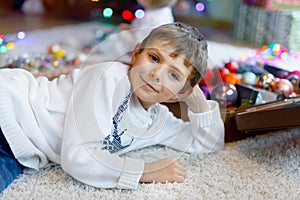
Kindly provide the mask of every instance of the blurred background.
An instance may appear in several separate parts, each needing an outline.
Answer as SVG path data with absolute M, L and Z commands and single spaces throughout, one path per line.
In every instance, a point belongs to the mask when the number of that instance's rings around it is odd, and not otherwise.
M 197 27 L 209 42 L 209 54 L 211 73 L 206 73 L 204 78 L 205 82 L 201 86 L 207 87 L 207 94 L 213 93 L 217 83 L 224 82 L 234 85 L 241 83 L 277 93 L 271 97 L 275 100 L 278 95 L 282 97 L 294 96 L 300 93 L 300 73 L 299 69 L 300 53 L 300 0 L 179 0 L 170 8 L 176 21 L 186 22 Z M 120 24 L 130 25 L 139 19 L 145 19 L 146 9 L 141 6 L 138 0 L 0 0 L 0 66 L 21 67 L 29 70 L 37 75 L 46 75 L 52 79 L 61 73 L 67 73 L 69 69 L 65 66 L 79 67 L 82 63 L 91 64 L 86 61 L 87 54 L 90 62 L 99 62 L 99 57 L 106 60 L 112 53 L 117 53 L 123 47 L 129 47 L 121 42 L 108 43 L 108 45 L 101 43 L 102 51 L 94 51 L 98 44 L 105 40 L 109 34 L 120 30 Z M 283 84 L 277 79 L 287 79 L 291 82 L 288 87 L 288 95 L 282 95 L 283 88 L 288 84 Z M 44 29 L 63 25 L 72 25 L 51 29 Z M 159 18 L 164 19 L 163 16 L 154 16 L 151 20 Z M 25 34 L 31 30 L 24 41 Z M 237 105 L 226 99 L 231 105 Z M 256 103 L 256 100 L 251 100 L 251 103 Z M 91 56 L 92 50 L 96 55 Z M 234 95 L 236 101 L 238 95 Z M 30 53 L 34 50 L 34 54 Z M 277 92 L 276 88 L 280 88 Z
M 278 42 L 291 49 L 300 50 L 300 35 L 298 30 L 300 19 L 299 15 L 300 1 L 288 0 L 179 0 L 173 8 L 173 12 L 176 20 L 187 22 L 198 27 L 205 36 L 211 40 L 257 47 L 261 45 L 268 44 L 272 42 Z M 137 11 L 144 9 L 134 0 L 60 0 L 2 0 L 0 3 L 0 33 L 4 34 L 13 33 L 21 29 L 25 31 L 92 20 L 97 20 L 104 22 L 115 24 L 124 23 L 130 23 L 133 19 L 137 17 Z

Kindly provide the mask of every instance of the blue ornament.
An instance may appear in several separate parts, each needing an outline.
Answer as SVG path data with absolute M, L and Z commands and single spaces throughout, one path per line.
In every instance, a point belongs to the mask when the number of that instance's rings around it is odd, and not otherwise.
M 242 82 L 248 85 L 255 85 L 257 81 L 256 78 L 257 80 L 257 75 L 256 77 L 255 73 L 248 71 L 250 72 L 246 72 L 242 74 Z

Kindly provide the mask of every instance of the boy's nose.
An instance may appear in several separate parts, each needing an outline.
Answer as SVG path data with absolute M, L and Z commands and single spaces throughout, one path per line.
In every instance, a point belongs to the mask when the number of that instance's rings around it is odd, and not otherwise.
M 153 69 L 152 69 L 151 73 L 150 73 L 152 78 L 154 79 L 152 80 L 159 82 L 160 81 L 161 69 L 157 68 Z

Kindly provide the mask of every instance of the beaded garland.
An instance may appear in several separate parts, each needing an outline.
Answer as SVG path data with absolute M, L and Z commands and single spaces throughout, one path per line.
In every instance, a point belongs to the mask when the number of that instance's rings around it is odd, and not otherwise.
M 71 58 L 66 53 L 58 44 L 49 45 L 47 53 L 26 53 L 22 55 L 16 56 L 7 56 L 8 51 L 14 49 L 16 45 L 17 41 L 9 40 L 2 34 L 0 34 L 0 53 L 2 61 L 0 68 L 22 68 L 27 70 L 34 74 L 41 72 L 50 71 L 71 66 L 76 66 L 84 62 L 86 58 L 84 54 L 79 55 Z M 25 39 L 26 35 L 25 31 L 21 31 L 16 34 L 17 40 Z

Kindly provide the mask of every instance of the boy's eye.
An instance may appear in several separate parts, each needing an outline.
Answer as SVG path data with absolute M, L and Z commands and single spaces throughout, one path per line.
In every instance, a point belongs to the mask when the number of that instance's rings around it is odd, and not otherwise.
M 179 80 L 179 76 L 175 71 L 171 71 L 170 74 L 171 78 L 177 80 Z
M 159 61 L 159 57 L 153 54 L 150 54 L 150 58 L 154 63 L 158 63 Z

